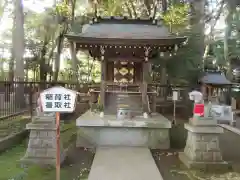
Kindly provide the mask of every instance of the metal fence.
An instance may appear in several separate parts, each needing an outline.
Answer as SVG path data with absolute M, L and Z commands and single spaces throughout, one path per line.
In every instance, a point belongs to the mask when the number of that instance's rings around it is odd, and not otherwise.
M 88 93 L 88 85 L 84 84 L 64 82 L 31 82 L 9 81 L 0 81 L 0 138 L 4 137 L 14 132 L 18 132 L 24 129 L 26 125 L 34 114 L 35 108 L 36 108 L 38 95 L 40 90 L 42 90 L 58 85 L 71 89 L 73 89 L 82 93 Z M 77 100 L 81 100 L 80 98 Z
M 59 85 L 67 88 L 75 90 L 81 93 L 88 93 L 90 88 L 94 86 L 99 86 L 99 84 L 85 84 L 66 82 L 61 81 L 53 82 L 32 82 L 10 81 L 0 81 L 0 121 L 8 119 L 15 119 L 24 116 L 32 116 L 35 109 L 39 91 L 55 86 Z M 164 114 L 169 112 L 171 113 L 173 109 L 173 102 L 171 98 L 173 90 L 179 91 L 179 99 L 177 103 L 177 109 L 181 109 L 178 111 L 182 112 L 182 109 L 187 109 L 188 103 L 188 92 L 190 92 L 190 87 L 186 86 L 166 85 L 156 84 L 148 85 L 157 91 L 157 106 L 158 111 Z
M 178 100 L 177 100 L 175 105 L 176 109 L 176 116 L 182 117 L 183 118 L 187 118 L 191 116 L 192 114 L 192 103 L 189 99 L 188 94 L 192 89 L 190 86 L 176 85 L 164 85 L 156 83 L 155 84 L 151 84 L 152 88 L 153 86 L 157 93 L 157 98 L 156 102 L 157 107 L 156 111 L 160 113 L 167 116 L 171 116 L 173 115 L 174 107 L 174 103 L 172 98 L 173 94 L 173 91 L 177 91 L 178 93 Z

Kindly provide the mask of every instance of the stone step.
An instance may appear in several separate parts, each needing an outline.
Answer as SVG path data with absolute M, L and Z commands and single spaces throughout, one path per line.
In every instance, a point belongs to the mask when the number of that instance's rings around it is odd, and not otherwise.
M 123 103 L 127 104 L 136 105 L 134 104 L 139 105 L 143 103 L 134 101 L 123 100 L 119 100 L 121 101 L 116 101 L 116 104 Z
M 135 103 L 140 103 L 143 102 L 139 100 L 127 99 L 117 99 L 116 102 L 122 102 Z
M 88 180 L 143 180 L 149 179 L 154 180 L 163 180 L 163 179 L 156 165 L 149 149 L 147 148 L 123 147 L 98 147 L 96 152 L 89 176 Z
M 143 107 L 139 106 L 132 105 L 124 104 L 120 104 L 115 107 L 117 108 L 121 108 L 134 109 L 140 109 Z
M 138 112 L 142 113 L 143 111 L 143 109 L 141 108 L 130 108 L 126 107 L 122 108 L 123 107 L 118 107 L 112 108 L 114 107 L 108 107 L 106 110 L 108 111 L 117 113 L 117 110 L 120 109 L 127 109 L 131 111 L 132 112 Z
M 140 106 L 135 105 L 123 104 L 119 104 L 115 107 L 119 108 L 123 108 L 134 109 L 138 109 L 142 107 Z
M 132 107 L 141 107 L 141 104 L 129 103 L 124 102 L 120 102 L 116 104 L 116 106 L 120 105 L 124 105 Z
M 106 111 L 114 113 L 117 113 L 117 109 L 124 108 L 128 109 L 133 112 L 142 113 L 142 97 L 138 95 L 119 94 L 118 94 L 117 96 L 113 96 L 109 97 L 108 103 L 107 104 Z

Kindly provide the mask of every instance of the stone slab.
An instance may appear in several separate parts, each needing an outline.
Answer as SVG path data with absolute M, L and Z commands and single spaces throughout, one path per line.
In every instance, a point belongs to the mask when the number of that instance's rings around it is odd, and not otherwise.
M 223 171 L 227 170 L 231 168 L 231 164 L 229 164 L 229 163 L 225 161 L 213 162 L 208 162 L 194 161 L 190 160 L 185 154 L 184 152 L 180 152 L 179 154 L 179 158 L 187 168 L 192 169 L 202 169 L 212 171 Z
M 171 122 L 160 114 L 154 114 L 149 118 L 146 119 L 142 117 L 134 117 L 133 119 L 129 119 L 119 120 L 116 116 L 112 115 L 105 115 L 102 119 L 98 114 L 88 111 L 78 118 L 76 121 L 77 126 L 79 127 L 77 139 L 77 147 L 83 147 L 94 148 L 100 146 L 114 146 L 147 147 L 153 149 L 169 149 L 170 147 L 169 129 L 171 128 Z
M 146 119 L 142 116 L 138 116 L 133 118 L 134 119 L 128 119 L 120 120 L 114 115 L 105 115 L 102 119 L 97 113 L 93 113 L 89 111 L 87 111 L 87 112 L 80 116 L 76 121 L 76 125 L 79 127 L 102 127 L 100 126 L 109 127 L 136 127 L 155 128 L 165 128 L 170 129 L 171 127 L 171 122 L 166 118 L 160 114 L 154 114 L 153 116 Z
M 41 123 L 38 124 L 34 123 L 30 123 L 26 125 L 26 129 L 33 130 L 37 130 L 35 129 L 42 130 L 56 130 L 56 125 L 52 124 L 42 124 L 44 123 L 40 124 Z
M 154 180 L 163 180 L 163 179 L 160 173 L 148 148 L 115 147 L 102 147 L 97 149 L 88 179 L 89 180 L 145 180 L 149 179 Z
M 234 133 L 238 135 L 240 135 L 240 129 L 239 129 L 235 127 L 233 127 L 229 125 L 223 124 L 219 124 L 219 126 L 225 129 Z
M 207 127 L 201 126 L 194 126 L 187 123 L 184 124 L 185 129 L 186 129 L 191 132 L 196 133 L 204 133 L 208 134 L 206 133 L 213 134 L 220 134 L 224 132 L 222 127 L 217 126 L 213 127 L 215 126 L 205 126 Z
M 81 147 L 94 148 L 100 146 L 116 146 L 143 147 L 147 147 L 153 149 L 169 149 L 170 147 L 169 131 L 168 129 L 140 128 L 129 128 L 103 127 L 81 127 L 78 131 L 77 139 L 76 143 L 77 147 Z
M 189 120 L 189 124 L 193 125 L 194 126 L 217 126 L 217 120 L 215 119 L 209 118 L 200 117 L 196 118 L 190 118 Z

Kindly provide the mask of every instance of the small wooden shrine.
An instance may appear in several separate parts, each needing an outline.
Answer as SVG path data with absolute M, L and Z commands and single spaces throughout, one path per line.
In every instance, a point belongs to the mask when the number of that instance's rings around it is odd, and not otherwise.
M 74 51 L 75 53 L 80 50 L 88 51 L 91 56 L 95 59 L 101 61 L 101 82 L 99 87 L 95 87 L 91 92 L 93 94 L 100 94 L 100 102 L 104 110 L 104 114 L 116 114 L 118 108 L 122 108 L 124 107 L 130 109 L 134 107 L 134 111 L 141 113 L 146 112 L 146 113 L 155 112 L 156 106 L 154 98 L 156 93 L 151 87 L 151 59 L 166 55 L 171 56 L 175 54 L 179 47 L 181 47 L 186 40 L 186 37 L 181 37 L 173 36 L 169 33 L 167 28 L 163 26 L 163 22 L 151 18 L 145 19 L 129 19 L 125 17 L 96 17 L 88 24 L 83 26 L 81 33 L 72 32 L 66 35 L 66 36 L 69 41 L 74 43 Z
M 226 103 L 226 94 L 229 94 L 226 92 L 229 92 L 230 88 L 233 83 L 228 80 L 225 75 L 225 74 L 219 71 L 207 71 L 209 72 L 205 72 L 200 79 L 201 87 L 201 91 L 203 94 L 204 99 L 207 101 L 221 101 Z
M 182 46 L 186 38 L 173 36 L 169 33 L 167 28 L 163 26 L 163 22 L 151 18 L 145 19 L 129 19 L 125 17 L 96 17 L 88 24 L 83 26 L 81 33 L 72 32 L 66 35 L 69 41 L 75 45 L 73 51 L 88 51 L 93 58 L 101 62 L 101 81 L 99 85 L 92 88 L 91 95 L 99 97 L 91 102 L 93 108 L 94 102 L 101 106 L 100 111 L 88 111 L 76 119 L 76 124 L 79 130 L 78 132 L 76 146 L 81 147 L 116 146 L 140 146 L 152 148 L 168 149 L 170 145 L 169 129 L 171 128 L 171 121 L 160 114 L 155 113 L 156 105 L 155 101 L 156 93 L 151 84 L 151 60 L 160 56 L 171 56 L 175 54 L 178 48 Z

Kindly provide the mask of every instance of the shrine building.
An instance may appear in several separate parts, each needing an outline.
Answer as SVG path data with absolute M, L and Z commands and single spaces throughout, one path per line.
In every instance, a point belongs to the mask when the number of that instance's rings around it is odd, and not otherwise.
M 76 123 L 82 134 L 88 135 L 88 143 L 79 135 L 77 142 L 77 146 L 120 145 L 147 146 L 151 148 L 160 147 L 169 148 L 169 138 L 168 133 L 172 123 L 160 114 L 156 113 L 156 97 L 157 93 L 151 84 L 152 82 L 152 59 L 165 56 L 174 56 L 178 49 L 182 47 L 187 38 L 170 34 L 167 27 L 164 26 L 162 21 L 150 18 L 144 19 L 131 19 L 124 17 L 94 17 L 90 23 L 83 26 L 81 33 L 73 32 L 66 34 L 68 41 L 74 44 L 72 52 L 76 53 L 79 51 L 87 51 L 93 58 L 101 63 L 101 83 L 92 87 L 91 94 L 92 98 L 91 103 L 92 108 L 96 103 L 101 105 L 101 112 L 105 115 L 100 117 L 100 114 L 88 112 L 78 118 Z M 153 133 L 151 137 L 147 137 L 149 132 Z M 156 143 L 160 140 L 164 141 L 162 144 Z M 143 139 L 141 134 L 145 134 Z M 129 133 L 126 133 L 126 128 Z

